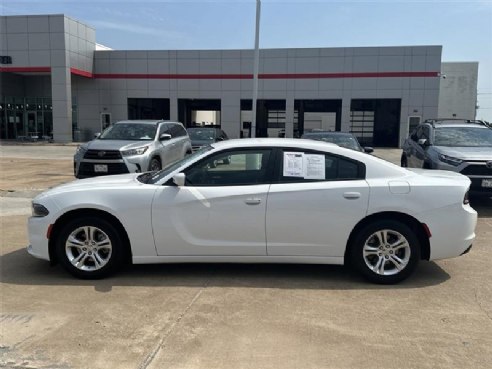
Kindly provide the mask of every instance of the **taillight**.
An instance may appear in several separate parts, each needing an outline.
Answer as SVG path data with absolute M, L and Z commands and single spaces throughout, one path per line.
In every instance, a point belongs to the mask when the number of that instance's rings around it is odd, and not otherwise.
M 465 194 L 464 196 L 463 203 L 464 204 L 466 205 L 469 204 L 470 200 L 469 202 L 469 189 Z

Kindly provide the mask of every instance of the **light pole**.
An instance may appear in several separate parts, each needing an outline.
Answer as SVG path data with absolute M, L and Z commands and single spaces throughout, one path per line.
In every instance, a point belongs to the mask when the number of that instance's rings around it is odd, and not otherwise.
M 251 137 L 256 137 L 256 117 L 257 109 L 258 87 L 258 81 L 259 59 L 259 40 L 260 24 L 261 2 L 260 0 L 256 0 L 256 17 L 255 40 L 254 60 L 253 81 L 253 87 L 252 110 L 251 135 Z

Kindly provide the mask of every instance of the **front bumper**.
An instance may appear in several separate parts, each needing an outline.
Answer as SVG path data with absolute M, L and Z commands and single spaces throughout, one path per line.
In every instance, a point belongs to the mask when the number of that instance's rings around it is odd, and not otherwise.
M 27 252 L 31 255 L 36 258 L 45 260 L 50 261 L 49 250 L 49 241 L 46 236 L 47 236 L 47 231 L 50 224 L 46 218 L 34 217 L 30 217 L 28 220 L 28 224 L 29 244 L 27 247 Z
M 487 187 L 483 185 L 488 182 L 492 182 L 492 168 L 488 168 L 485 161 L 464 161 L 463 163 L 456 167 L 439 161 L 433 169 L 445 170 L 457 172 L 466 176 L 471 180 L 470 194 L 475 195 L 479 195 L 492 196 L 492 187 Z
M 137 156 L 125 157 L 115 160 L 95 160 L 93 159 L 89 160 L 84 158 L 78 162 L 74 160 L 74 169 L 75 177 L 80 179 L 98 176 L 109 175 L 133 173 L 140 173 L 148 170 L 149 158 L 145 155 L 139 155 Z M 107 172 L 95 172 L 96 165 L 107 165 Z

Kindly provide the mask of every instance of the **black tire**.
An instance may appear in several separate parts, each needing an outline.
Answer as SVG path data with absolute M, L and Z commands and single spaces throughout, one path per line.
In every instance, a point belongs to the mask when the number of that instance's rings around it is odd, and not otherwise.
M 402 155 L 401 158 L 401 167 L 405 167 L 404 168 L 408 167 L 408 160 L 406 156 L 407 155 Z
M 369 224 L 358 231 L 353 240 L 350 251 L 350 262 L 353 267 L 369 281 L 380 284 L 395 284 L 409 277 L 414 271 L 420 260 L 420 253 L 421 247 L 417 236 L 411 228 L 402 222 L 394 220 L 379 220 Z M 406 241 L 407 246 L 393 247 L 387 245 L 396 244 L 396 241 L 402 241 Z M 385 242 L 381 242 L 381 236 L 383 231 L 387 232 Z M 397 263 L 401 269 L 396 267 Z M 380 237 L 377 236 L 378 232 Z
M 155 157 L 153 158 L 152 158 L 149 164 L 149 171 L 158 171 L 162 169 L 162 167 L 160 159 L 156 157 Z
M 59 234 L 56 241 L 56 250 L 57 258 L 60 263 L 66 270 L 77 278 L 86 279 L 100 279 L 114 272 L 123 264 L 125 252 L 124 244 L 116 228 L 108 221 L 104 219 L 91 217 L 83 217 L 72 220 L 65 225 Z M 91 244 L 91 240 L 99 242 L 100 248 L 94 252 L 95 248 L 98 244 Z M 83 262 L 79 267 L 74 265 L 77 258 Z M 86 237 L 89 232 L 94 237 L 87 239 Z M 68 243 L 69 237 L 71 237 L 72 243 Z

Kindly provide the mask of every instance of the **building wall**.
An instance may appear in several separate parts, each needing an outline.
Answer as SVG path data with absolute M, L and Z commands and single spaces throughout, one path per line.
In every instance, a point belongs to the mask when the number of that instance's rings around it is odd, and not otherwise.
M 313 49 L 280 49 L 260 50 L 260 74 L 277 74 L 276 78 L 264 78 L 259 81 L 258 99 L 284 99 L 288 110 L 293 110 L 295 99 L 342 99 L 342 130 L 350 130 L 350 103 L 352 99 L 371 98 L 401 98 L 400 143 L 408 134 L 408 116 L 419 115 L 426 119 L 437 115 L 440 80 L 436 77 L 302 78 L 303 74 L 332 74 L 336 75 L 362 73 L 439 72 L 441 67 L 441 46 L 416 46 L 410 47 L 319 48 Z M 206 51 L 188 50 L 184 51 L 96 51 L 94 62 L 95 80 L 82 81 L 77 91 L 80 110 L 89 112 L 79 119 L 80 125 L 99 119 L 99 114 L 104 111 L 111 112 L 113 121 L 127 119 L 127 98 L 171 98 L 171 119 L 177 119 L 177 98 L 221 99 L 222 105 L 221 120 L 223 129 L 232 137 L 239 137 L 240 99 L 252 99 L 252 79 L 231 78 L 231 75 L 253 74 L 253 50 L 218 50 Z M 179 75 L 196 75 L 202 77 L 193 79 L 180 79 Z M 203 75 L 227 75 L 227 78 L 203 78 Z M 294 123 L 287 121 L 287 130 Z M 286 78 L 277 78 L 283 74 Z
M 452 118 L 475 119 L 476 115 L 478 74 L 478 62 L 444 62 L 441 69 L 442 73 L 439 102 L 438 117 L 443 118 Z
M 6 71 L 11 70 L 15 73 L 26 73 L 27 77 L 31 73 L 51 76 L 51 94 L 53 109 L 53 132 L 55 141 L 66 142 L 72 140 L 72 100 L 71 77 L 72 73 L 90 75 L 93 69 L 93 58 L 95 47 L 95 30 L 78 21 L 62 15 L 38 15 L 34 16 L 0 16 L 0 54 L 11 56 L 13 64 L 3 67 Z
M 15 72 L 23 73 L 28 84 L 44 94 L 45 89 L 33 75 L 42 74 L 51 81 L 51 95 L 53 102 L 54 137 L 56 141 L 70 141 L 72 137 L 72 93 L 78 104 L 78 125 L 87 138 L 100 130 L 101 114 L 111 114 L 112 122 L 128 118 L 127 98 L 165 98 L 170 100 L 170 119 L 178 120 L 178 99 L 221 99 L 221 125 L 230 137 L 240 137 L 241 99 L 252 99 L 253 50 L 122 51 L 108 50 L 95 50 L 95 31 L 78 21 L 62 15 L 16 16 L 0 17 L 1 55 L 12 55 L 14 72 L 10 72 L 2 65 L 2 83 L 11 87 Z M 406 47 L 320 48 L 292 49 L 265 49 L 260 51 L 260 76 L 258 99 L 285 100 L 286 136 L 292 136 L 294 121 L 294 101 L 300 99 L 342 100 L 341 131 L 350 130 L 350 107 L 352 99 L 401 99 L 399 143 L 408 135 L 408 116 L 419 116 L 425 119 L 437 116 L 439 98 L 440 78 L 436 75 L 441 69 L 441 46 L 411 46 Z M 411 76 L 415 71 L 426 76 Z M 24 85 L 24 95 L 28 93 Z

